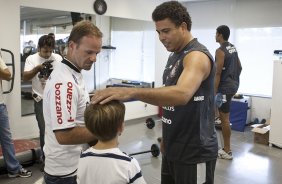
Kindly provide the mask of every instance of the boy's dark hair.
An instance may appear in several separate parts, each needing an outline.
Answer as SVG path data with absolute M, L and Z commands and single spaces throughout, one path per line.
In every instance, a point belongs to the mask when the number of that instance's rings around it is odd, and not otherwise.
M 152 14 L 152 18 L 154 22 L 160 21 L 165 19 L 168 18 L 178 27 L 184 22 L 187 24 L 187 30 L 190 31 L 191 31 L 192 22 L 189 14 L 186 7 L 185 7 L 180 3 L 177 1 L 167 1 L 169 2 L 165 2 L 156 7 Z
M 101 141 L 107 141 L 111 140 L 117 136 L 118 131 L 122 126 L 123 121 L 124 123 L 125 110 L 125 106 L 122 102 L 114 100 L 104 104 L 91 104 L 87 106 L 84 115 L 85 124 L 88 130 L 95 135 L 96 138 Z
M 216 33 L 222 34 L 224 40 L 227 41 L 228 41 L 230 35 L 230 31 L 229 27 L 225 25 L 220 25 L 222 26 L 217 27 L 216 31 L 218 32 Z
M 54 50 L 55 46 L 55 41 L 53 37 L 48 35 L 44 35 L 40 37 L 38 41 L 38 49 L 45 47 L 53 48 Z
M 85 36 L 89 36 L 90 35 L 100 38 L 104 37 L 103 36 L 102 32 L 100 31 L 98 27 L 95 26 L 92 22 L 84 20 L 80 21 L 81 22 L 76 23 L 72 30 L 68 39 L 68 44 L 71 41 L 79 45 L 80 44 L 80 40 Z

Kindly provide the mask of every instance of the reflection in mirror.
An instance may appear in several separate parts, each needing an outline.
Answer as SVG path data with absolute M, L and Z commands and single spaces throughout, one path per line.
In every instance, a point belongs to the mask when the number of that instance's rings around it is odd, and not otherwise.
M 29 55 L 37 52 L 37 43 L 39 38 L 45 34 L 54 33 L 56 42 L 56 47 L 54 52 L 64 55 L 67 40 L 73 26 L 73 22 L 83 19 L 90 20 L 100 28 L 103 33 L 103 48 L 101 52 L 98 56 L 97 61 L 89 72 L 82 71 L 89 92 L 98 89 L 106 88 L 106 86 L 121 82 L 130 83 L 131 80 L 134 84 L 142 84 L 146 83 L 146 87 L 154 81 L 155 72 L 155 27 L 153 22 L 139 20 L 102 16 L 98 16 L 80 13 L 74 13 L 63 11 L 26 7 L 21 7 L 21 33 L 20 37 L 21 59 L 21 72 L 23 72 L 26 58 Z M 33 99 L 31 93 L 31 81 L 26 82 L 22 80 L 21 84 L 22 116 L 34 114 Z M 137 82 L 142 80 L 142 83 Z
M 45 9 L 26 7 L 21 7 L 20 12 L 21 16 L 20 21 L 20 25 L 21 31 L 20 35 L 21 67 L 21 75 L 24 70 L 25 61 L 28 56 L 37 52 L 37 47 L 38 39 L 43 35 L 51 33 L 55 35 L 56 44 L 54 52 L 63 55 L 64 53 L 67 38 L 72 28 L 72 18 L 70 12 L 60 11 Z M 31 85 L 31 81 L 25 81 L 21 80 L 22 115 L 29 115 L 34 113 L 34 110 Z

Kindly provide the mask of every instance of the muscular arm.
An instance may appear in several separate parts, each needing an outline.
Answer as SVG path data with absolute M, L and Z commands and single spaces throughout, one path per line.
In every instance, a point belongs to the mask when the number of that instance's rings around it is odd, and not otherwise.
M 60 130 L 54 131 L 56 138 L 59 143 L 59 144 L 66 145 L 82 144 L 92 142 L 90 141 L 96 140 L 93 134 L 85 127 L 75 127 L 70 129 Z
M 224 63 L 224 59 L 225 55 L 223 51 L 219 49 L 217 49 L 216 52 L 216 67 L 215 82 L 215 95 L 218 91 L 218 89 L 220 81 L 222 71 Z
M 7 81 L 11 80 L 11 74 L 8 68 L 4 69 L 0 68 L 0 79 L 7 80 Z
M 184 58 L 183 65 L 184 69 L 176 85 L 172 86 L 156 88 L 109 88 L 95 92 L 95 94 L 92 98 L 92 103 L 105 103 L 109 101 L 114 99 L 119 100 L 126 100 L 132 98 L 155 105 L 162 106 L 184 105 L 189 101 L 199 87 L 202 81 L 206 79 L 210 72 L 211 66 L 210 60 L 203 52 L 194 51 L 189 54 Z

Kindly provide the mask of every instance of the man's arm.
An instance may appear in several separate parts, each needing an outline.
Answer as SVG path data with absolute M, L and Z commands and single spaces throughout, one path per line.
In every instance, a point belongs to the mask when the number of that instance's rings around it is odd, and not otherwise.
M 111 100 L 126 100 L 132 98 L 155 105 L 162 106 L 184 105 L 189 101 L 199 87 L 203 80 L 207 78 L 210 72 L 211 68 L 211 64 L 210 60 L 207 55 L 201 52 L 197 51 L 193 51 L 187 55 L 184 59 L 183 64 L 184 69 L 176 85 L 172 86 L 163 87 L 157 88 L 109 88 L 102 90 L 96 91 L 94 96 L 92 98 L 92 103 L 105 103 Z
M 32 69 L 33 70 L 28 71 L 24 71 L 23 74 L 23 79 L 24 81 L 28 81 L 32 79 L 39 71 L 40 73 L 40 69 L 41 70 L 43 66 L 41 65 L 37 65 L 37 66 Z
M 72 128 L 63 130 L 58 130 L 54 131 L 56 138 L 59 143 L 59 144 L 66 145 L 82 144 L 91 142 L 92 141 L 96 140 L 96 139 L 92 133 L 85 127 L 76 127 Z
M 1 56 L 0 54 L 0 80 L 7 80 L 7 81 L 11 80 L 11 74 L 7 66 Z
M 11 74 L 8 68 L 4 69 L 0 68 L 0 79 L 2 79 L 7 81 L 11 80 Z
M 224 53 L 221 49 L 217 49 L 216 52 L 216 60 L 215 64 L 216 62 L 216 67 L 215 82 L 215 95 L 218 91 L 218 89 L 220 81 L 222 71 L 224 63 L 225 54 Z

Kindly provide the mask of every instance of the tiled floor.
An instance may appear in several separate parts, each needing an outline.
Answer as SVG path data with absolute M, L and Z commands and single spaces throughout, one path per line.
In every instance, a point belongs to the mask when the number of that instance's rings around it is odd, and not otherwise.
M 281 172 L 282 168 L 282 149 L 253 143 L 253 134 L 247 126 L 245 132 L 232 131 L 232 136 L 231 141 L 234 159 L 232 161 L 224 160 L 218 160 L 215 173 L 215 184 L 282 184 L 282 176 Z M 120 138 L 120 147 L 124 152 L 133 153 L 150 149 L 150 148 L 153 143 L 157 143 L 157 139 L 161 134 L 161 122 L 156 120 L 156 125 L 153 129 L 149 129 L 144 125 L 145 120 L 144 118 L 133 121 L 126 122 L 126 126 L 125 131 Z M 138 155 L 134 157 L 139 161 L 145 178 L 148 184 L 160 184 L 161 155 L 157 158 L 152 157 L 150 153 Z M 29 184 L 33 183 L 40 184 L 42 183 L 42 174 L 39 170 L 39 165 L 37 164 L 29 168 L 33 171 L 33 176 L 30 178 L 20 178 L 10 179 L 5 175 L 0 176 L 0 184 Z M 218 129 L 218 135 L 221 135 Z M 154 117 L 155 120 L 158 117 Z

